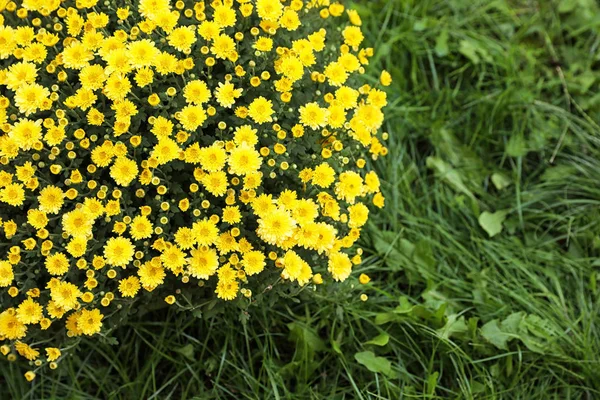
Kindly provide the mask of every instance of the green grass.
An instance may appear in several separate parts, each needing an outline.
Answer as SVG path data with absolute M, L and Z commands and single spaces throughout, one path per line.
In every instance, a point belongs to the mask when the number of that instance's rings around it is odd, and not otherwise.
M 353 282 L 303 291 L 296 299 L 273 299 L 270 304 L 195 318 L 162 309 L 132 320 L 114 333 L 119 345 L 84 342 L 80 351 L 61 362 L 59 369 L 26 383 L 21 365 L 0 361 L 0 381 L 11 398 L 192 399 L 447 399 L 590 399 L 600 397 L 600 349 L 598 273 L 600 244 L 600 189 L 597 176 L 600 169 L 600 108 L 599 81 L 600 11 L 593 0 L 393 0 L 357 3 L 368 39 L 376 48 L 373 71 L 385 66 L 395 78 L 388 95 L 387 124 L 390 154 L 373 164 L 383 178 L 387 206 L 374 214 L 362 242 L 366 255 L 355 276 L 364 271 L 374 279 L 368 289 Z M 479 222 L 481 213 L 494 213 L 502 231 L 491 238 Z M 373 373 L 354 354 L 372 351 L 370 368 L 385 372 Z M 363 291 L 370 296 L 366 303 L 357 298 Z M 379 336 L 379 344 L 366 343 Z

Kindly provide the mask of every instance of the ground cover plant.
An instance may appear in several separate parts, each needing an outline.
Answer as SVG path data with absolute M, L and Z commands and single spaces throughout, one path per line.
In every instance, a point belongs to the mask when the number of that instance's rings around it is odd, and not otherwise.
M 383 68 L 391 73 L 394 83 L 387 89 L 386 123 L 388 155 L 370 164 L 380 177 L 385 208 L 372 212 L 361 236 L 362 262 L 345 282 L 306 287 L 298 293 L 284 293 L 243 309 L 217 306 L 202 308 L 191 318 L 176 308 L 140 309 L 103 340 L 84 340 L 80 351 L 64 359 L 53 373 L 40 375 L 31 384 L 23 378 L 24 361 L 0 362 L 2 383 L 12 398 L 185 398 L 312 399 L 479 398 L 534 399 L 561 398 L 591 399 L 600 396 L 598 313 L 599 192 L 597 188 L 599 116 L 598 91 L 598 5 L 592 1 L 440 1 L 393 1 L 344 3 L 359 11 L 365 39 L 375 50 L 366 71 L 375 85 Z M 364 285 L 357 279 L 363 272 L 372 279 Z
M 293 1 L 286 7 L 278 0 L 198 2 L 188 8 L 182 0 L 172 6 L 168 0 L 141 0 L 131 8 L 92 0 L 81 2 L 32 2 L 3 4 L 1 84 L 6 87 L 0 118 L 4 133 L 0 138 L 0 201 L 6 258 L 0 261 L 0 302 L 0 350 L 10 361 L 21 355 L 34 366 L 24 376 L 31 381 L 46 365 L 55 370 L 67 351 L 76 352 L 81 336 L 107 338 L 131 312 L 165 303 L 188 312 L 190 318 L 225 301 L 243 308 L 278 294 L 333 281 L 344 282 L 361 259 L 362 249 L 354 247 L 369 216 L 369 202 L 380 209 L 384 204 L 378 176 L 366 163 L 385 155 L 387 133 L 381 131 L 387 94 L 380 89 L 391 84 L 391 76 L 384 70 L 375 86 L 361 80 L 374 49 L 364 45 L 360 16 L 340 4 Z

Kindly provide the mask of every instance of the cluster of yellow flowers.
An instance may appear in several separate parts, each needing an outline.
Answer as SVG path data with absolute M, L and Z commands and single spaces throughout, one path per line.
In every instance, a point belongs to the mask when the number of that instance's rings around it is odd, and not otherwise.
M 384 71 L 375 85 L 359 83 L 374 49 L 365 47 L 358 13 L 330 0 L 216 0 L 209 3 L 160 0 L 141 0 L 120 9 L 114 1 L 82 0 L 23 0 L 21 4 L 0 0 L 0 211 L 0 294 L 0 352 L 13 358 L 17 353 L 38 366 L 48 363 L 54 368 L 66 344 L 79 336 L 101 334 L 111 316 L 141 296 L 183 306 L 195 298 L 217 297 L 225 300 L 252 301 L 252 291 L 286 281 L 302 285 L 323 283 L 324 275 L 343 282 L 361 260 L 361 250 L 353 247 L 369 214 L 366 202 L 382 208 L 384 201 L 376 173 L 368 170 L 366 157 L 385 155 L 382 108 L 388 103 L 382 87 L 391 84 L 390 74 Z M 47 345 L 44 357 L 34 343 Z

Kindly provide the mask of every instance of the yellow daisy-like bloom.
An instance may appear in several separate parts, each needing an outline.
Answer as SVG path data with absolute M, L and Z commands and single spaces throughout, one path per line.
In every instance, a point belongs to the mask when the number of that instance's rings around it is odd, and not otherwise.
M 12 265 L 8 262 L 3 260 L 0 260 L 0 287 L 7 287 L 13 282 L 14 278 L 14 273 Z
M 12 65 L 8 68 L 8 72 L 6 74 L 6 84 L 7 88 L 11 90 L 17 90 L 20 86 L 33 83 L 37 77 L 37 69 L 34 63 L 26 62 L 20 62 Z
M 57 276 L 64 275 L 69 269 L 69 261 L 65 254 L 59 252 L 51 255 L 46 258 L 45 263 L 45 267 L 50 274 Z
M 232 83 L 228 82 L 224 84 L 220 83 L 215 92 L 215 97 L 220 105 L 226 108 L 231 108 L 235 104 L 235 100 L 241 96 L 242 92 L 240 88 L 236 89 Z
M 0 334 L 10 340 L 21 339 L 26 335 L 27 329 L 26 325 L 18 320 L 14 309 L 10 308 L 0 313 Z
M 40 194 L 38 197 L 39 207 L 41 211 L 51 214 L 57 214 L 62 207 L 64 203 L 65 193 L 58 187 L 52 185 L 44 187 L 40 192 Z
M 41 319 L 43 315 L 43 307 L 38 303 L 29 297 L 28 299 L 22 302 L 17 309 L 16 312 L 17 319 L 24 324 L 33 324 L 38 323 Z
M 66 247 L 66 251 L 73 257 L 80 257 L 84 255 L 87 249 L 87 239 L 81 236 L 77 236 L 70 240 Z
M 255 198 L 252 202 L 252 207 L 255 214 L 259 216 L 264 216 L 273 211 L 276 207 L 273 200 L 272 195 L 262 194 Z
M 61 353 L 60 349 L 51 347 L 49 347 L 45 349 L 47 357 L 47 360 L 50 362 L 55 361 L 60 357 L 62 353 Z
M 0 190 L 0 200 L 12 206 L 21 206 L 25 199 L 25 192 L 22 184 L 18 183 L 11 183 Z
M 339 87 L 344 84 L 348 78 L 348 74 L 346 69 L 342 63 L 338 62 L 331 62 L 325 69 L 324 74 L 327 78 L 329 83 L 333 86 Z
M 27 371 L 24 375 L 25 379 L 29 382 L 33 381 L 34 380 L 36 376 L 35 372 L 31 371 Z
M 214 244 L 218 238 L 219 230 L 216 225 L 213 221 L 206 219 L 198 221 L 193 224 L 193 231 L 195 235 L 196 243 L 201 246 L 208 246 Z
M 360 45 L 364 38 L 364 37 L 360 28 L 356 26 L 347 26 L 342 32 L 344 39 L 345 43 L 350 46 L 356 47 Z
M 353 204 L 356 197 L 362 194 L 364 190 L 363 185 L 363 180 L 361 176 L 357 173 L 352 171 L 347 171 L 342 173 L 339 177 L 339 181 L 336 185 L 335 190 L 337 197 L 346 201 L 351 204 Z
M 65 138 L 66 134 L 63 127 L 57 126 L 49 128 L 44 136 L 44 140 L 47 144 L 51 146 L 55 146 L 61 144 Z
M 129 226 L 131 237 L 136 240 L 140 240 L 150 238 L 152 234 L 153 230 L 153 226 L 150 220 L 145 216 L 138 215 L 134 218 Z
M 271 51 L 273 47 L 273 41 L 272 39 L 267 37 L 261 36 L 262 37 L 258 37 L 253 47 L 257 50 L 265 52 Z
M 380 81 L 383 86 L 390 86 L 392 82 L 392 78 L 389 72 L 384 70 L 383 72 L 382 70 L 380 77 Z
M 280 67 L 280 71 L 285 77 L 289 79 L 291 83 L 295 82 L 301 79 L 304 73 L 304 66 L 301 60 L 294 56 L 288 56 L 282 60 Z
M 384 88 L 391 83 L 391 74 L 383 72 L 378 81 L 361 79 L 375 50 L 366 45 L 357 14 L 338 1 L 269 0 L 196 2 L 193 6 L 167 0 L 145 0 L 119 9 L 95 0 L 72 2 L 26 0 L 22 5 L 0 1 L 0 56 L 6 67 L 0 71 L 0 163 L 0 229 L 6 254 L 0 254 L 0 288 L 6 291 L 0 311 L 0 346 L 43 364 L 61 358 L 59 338 L 98 334 L 102 328 L 105 313 L 114 327 L 117 307 L 124 312 L 145 292 L 158 291 L 158 302 L 181 306 L 189 299 L 179 289 L 190 284 L 208 287 L 189 300 L 205 302 L 198 295 L 231 301 L 240 293 L 248 300 L 261 284 L 277 275 L 295 286 L 346 279 L 353 265 L 361 262 L 361 250 L 354 248 L 371 208 L 384 206 L 380 182 L 367 160 L 387 155 L 382 109 L 389 103 Z M 47 343 L 46 358 L 24 343 Z M 153 296 L 146 293 L 143 300 L 152 302 Z
M 335 180 L 335 170 L 331 166 L 326 163 L 322 163 L 316 167 L 312 175 L 312 179 L 311 180 L 313 184 L 321 187 L 326 188 L 330 186 Z
M 172 46 L 179 51 L 183 52 L 190 51 L 190 46 L 194 43 L 196 39 L 195 34 L 195 29 L 191 27 L 180 27 L 171 31 L 167 39 L 168 43 Z
M 263 271 L 266 265 L 265 260 L 265 255 L 260 251 L 251 251 L 246 253 L 245 253 L 243 257 L 241 262 L 247 275 L 255 275 Z
M 261 239 L 270 244 L 275 245 L 279 244 L 289 238 L 294 234 L 294 230 L 296 226 L 296 222 L 284 208 L 277 208 L 258 219 L 258 227 L 257 232 Z
M 248 108 L 248 112 L 250 117 L 256 124 L 261 124 L 272 121 L 272 114 L 274 113 L 272 101 L 268 100 L 261 96 L 252 101 L 252 102 Z
M 228 206 L 223 209 L 222 221 L 231 224 L 235 224 L 241 221 L 241 214 L 238 206 Z
M 283 6 L 279 0 L 256 0 L 256 6 L 259 17 L 265 20 L 270 21 L 277 21 L 283 12 Z
M 100 65 L 95 64 L 95 65 L 86 66 L 80 71 L 79 76 L 79 80 L 83 88 L 89 90 L 94 90 L 102 88 L 104 83 L 106 79 L 104 68 Z
M 181 110 L 178 118 L 180 122 L 185 129 L 189 131 L 195 131 L 206 121 L 207 117 L 206 113 L 201 106 L 188 105 Z
M 89 61 L 93 60 L 93 53 L 86 48 L 82 43 L 75 41 L 68 47 L 63 50 L 62 56 L 64 64 L 67 68 L 74 69 L 81 69 L 89 65 Z
M 205 103 L 210 99 L 211 95 L 210 90 L 205 82 L 201 80 L 192 80 L 187 83 L 184 89 L 184 96 L 187 102 L 192 104 L 199 105 Z
M 319 213 L 318 205 L 313 201 L 309 199 L 301 199 L 293 201 L 292 206 L 292 214 L 295 220 L 302 226 L 312 222 L 316 219 Z
M 351 272 L 352 268 L 352 263 L 350 259 L 346 253 L 333 253 L 329 255 L 328 270 L 336 281 L 343 281 L 347 279 Z
M 67 318 L 65 322 L 65 326 L 67 330 L 67 334 L 72 337 L 75 336 L 81 336 L 83 333 L 79 327 L 78 326 L 78 320 L 82 312 L 78 311 L 70 314 Z
M 160 257 L 160 259 L 162 262 L 163 266 L 172 271 L 177 273 L 181 272 L 183 267 L 186 263 L 185 254 L 178 246 L 172 245 L 164 251 Z
M 62 224 L 64 232 L 71 236 L 77 237 L 78 236 L 84 236 L 91 235 L 92 231 L 93 223 L 94 222 L 90 214 L 83 208 L 79 208 L 72 211 L 63 215 Z
M 167 137 L 162 137 L 164 138 L 160 138 L 158 142 L 154 148 L 151 156 L 158 160 L 159 165 L 164 165 L 177 158 L 181 150 L 177 143 L 173 140 Z
M 201 279 L 206 279 L 215 274 L 219 265 L 218 256 L 215 250 L 211 248 L 204 248 L 200 247 L 191 251 L 191 257 L 187 260 L 188 271 L 191 276 Z
M 88 335 L 93 335 L 100 332 L 102 325 L 102 320 L 104 316 L 98 309 L 94 309 L 90 310 L 84 309 L 81 313 L 77 319 L 77 327 L 83 334 Z
M 228 179 L 226 173 L 223 171 L 218 171 L 216 172 L 211 172 L 207 174 L 202 178 L 202 182 L 207 191 L 214 196 L 221 197 L 226 193 L 228 184 Z
M 328 108 L 328 113 L 327 124 L 331 127 L 335 129 L 342 128 L 346 120 L 346 114 L 343 107 L 337 105 L 333 105 Z
M 134 246 L 128 238 L 120 237 L 109 238 L 104 247 L 104 257 L 109 265 L 124 267 L 132 261 L 135 250 Z
M 218 5 L 214 8 L 213 15 L 214 22 L 223 28 L 228 27 L 234 26 L 236 22 L 236 14 L 235 10 L 228 6 L 223 4 Z
M 108 166 L 114 157 L 114 153 L 112 145 L 103 145 L 95 148 L 92 152 L 91 156 L 92 160 L 96 165 L 100 167 L 104 167 Z M 106 142 L 109 143 L 111 142 Z
M 300 107 L 299 111 L 300 115 L 300 123 L 311 128 L 311 129 L 315 130 L 325 126 L 327 124 L 328 114 L 328 110 L 320 107 L 318 104 L 313 102 Z
M 137 272 L 141 283 L 143 287 L 147 290 L 151 290 L 162 284 L 166 275 L 166 274 L 159 259 L 153 260 L 145 263 L 139 268 Z
M 301 24 L 300 19 L 297 12 L 291 9 L 286 9 L 283 13 L 279 20 L 280 25 L 284 27 L 290 31 L 295 31 Z
M 137 176 L 139 171 L 136 162 L 126 157 L 118 157 L 110 169 L 110 175 L 118 185 L 124 186 L 128 186 Z
M 50 94 L 50 92 L 45 86 L 35 83 L 21 85 L 15 92 L 15 103 L 19 109 L 20 112 L 27 116 L 44 107 L 45 102 Z
M 32 361 L 38 358 L 39 356 L 39 351 L 22 342 L 18 341 L 15 344 L 15 349 L 19 355 L 20 355 L 29 360 Z
M 82 294 L 80 290 L 74 284 L 67 282 L 61 282 L 59 281 L 50 287 L 50 295 L 56 306 L 61 308 L 64 311 L 68 311 L 73 309 L 79 304 L 78 299 Z
M 131 298 L 135 296 L 141 287 L 139 278 L 133 276 L 129 277 L 121 280 L 119 284 L 119 290 L 122 296 Z
M 88 212 L 94 219 L 99 217 L 104 214 L 105 210 L 103 205 L 98 199 L 94 198 L 87 198 L 84 200 L 83 207 L 87 213 Z
M 127 48 L 129 56 L 129 60 L 133 68 L 139 68 L 146 67 L 152 65 L 154 58 L 158 55 L 159 51 L 151 40 L 146 39 L 142 39 L 129 43 Z
M 196 242 L 195 234 L 193 229 L 186 227 L 180 227 L 177 231 L 174 236 L 175 243 L 182 249 L 185 250 L 192 248 Z
M 224 149 L 215 144 L 208 147 L 201 149 L 200 156 L 200 163 L 203 169 L 210 172 L 215 172 L 221 170 L 224 166 L 227 159 L 227 155 Z
M 107 80 L 104 92 L 109 99 L 113 101 L 123 101 L 125 97 L 130 91 L 132 86 L 130 81 L 127 76 L 120 73 L 113 73 Z
M 225 34 L 221 34 L 214 38 L 213 43 L 210 49 L 213 54 L 219 59 L 230 59 L 235 58 L 235 43 L 231 37 Z
M 231 151 L 228 160 L 229 167 L 232 173 L 238 175 L 245 175 L 257 171 L 260 167 L 262 163 L 262 158 L 259 152 L 247 145 L 242 144 Z
M 144 67 L 136 71 L 134 78 L 134 79 L 136 83 L 139 87 L 144 87 L 153 83 L 154 79 L 154 74 L 153 70 L 148 67 Z
M 348 225 L 353 228 L 357 228 L 363 226 L 367 222 L 368 218 L 369 211 L 367 207 L 362 203 L 358 203 L 349 207 L 348 206 L 349 216 L 350 220 Z
M 248 144 L 246 145 L 252 146 L 256 145 L 258 142 L 257 129 L 253 129 L 251 125 L 243 125 L 236 128 L 234 136 L 234 142 L 239 146 L 243 144 Z
M 223 281 L 219 280 L 216 288 L 215 293 L 217 294 L 218 298 L 226 300 L 231 300 L 235 299 L 238 293 L 239 289 L 239 284 L 236 280 L 230 281 Z
M 8 137 L 14 140 L 19 147 L 23 150 L 30 150 L 34 145 L 36 143 L 40 141 L 42 134 L 41 125 L 33 121 L 27 119 L 23 119 L 18 122 L 14 124 L 12 128 L 9 132 Z

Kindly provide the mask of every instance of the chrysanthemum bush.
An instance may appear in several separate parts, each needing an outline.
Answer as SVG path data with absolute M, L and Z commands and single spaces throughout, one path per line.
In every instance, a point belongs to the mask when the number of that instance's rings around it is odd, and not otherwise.
M 369 86 L 362 76 L 374 50 L 365 46 L 358 13 L 326 0 L 218 0 L 211 2 L 144 0 L 125 6 L 119 1 L 26 0 L 21 3 L 0 0 L 0 233 L 0 351 L 13 360 L 19 353 L 35 366 L 25 376 L 33 380 L 34 370 L 48 363 L 53 369 L 66 348 L 72 348 L 82 335 L 105 335 L 138 300 L 146 304 L 159 302 L 189 310 L 206 301 L 253 302 L 257 291 L 289 286 L 319 285 L 327 280 L 345 281 L 362 258 L 355 244 L 368 217 L 370 205 L 384 206 L 378 176 L 368 168 L 366 159 L 385 155 L 382 109 L 388 100 L 380 86 L 390 85 L 390 75 L 383 70 L 378 82 Z

